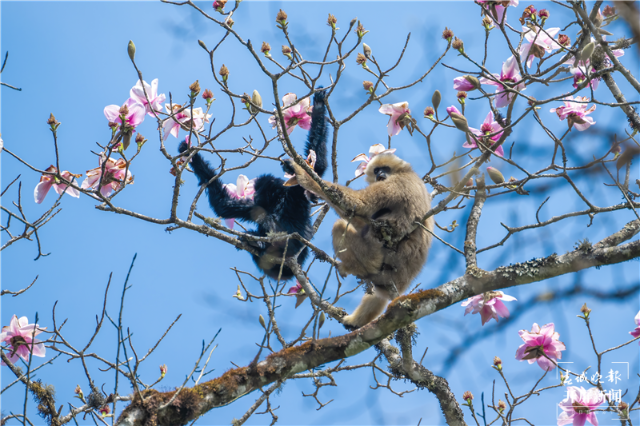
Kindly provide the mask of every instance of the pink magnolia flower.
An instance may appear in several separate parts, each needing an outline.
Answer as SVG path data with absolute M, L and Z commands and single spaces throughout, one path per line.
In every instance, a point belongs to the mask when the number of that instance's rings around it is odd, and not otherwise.
M 57 194 L 61 195 L 61 194 L 65 193 L 74 197 L 79 198 L 79 191 L 59 181 L 57 177 L 49 174 L 43 174 L 40 179 L 40 182 L 35 186 L 34 194 L 35 202 L 39 204 L 43 201 L 50 189 L 53 187 Z M 70 183 L 74 177 L 76 178 L 83 176 L 80 174 L 73 174 L 67 171 L 63 171 L 60 175 Z M 52 173 L 58 172 L 55 166 L 52 165 L 44 171 Z
M 635 338 L 636 338 L 640 336 L 640 311 L 639 311 L 634 320 L 635 320 L 636 326 L 635 330 L 632 331 L 628 333 Z
M 305 292 L 301 284 L 296 279 L 296 285 L 288 289 L 287 295 L 295 296 L 296 298 L 296 303 L 295 308 L 296 308 L 309 296 Z
M 402 118 L 404 118 L 405 114 L 410 115 L 411 111 L 410 111 L 408 102 L 399 102 L 401 103 L 389 104 L 384 104 L 379 108 L 379 112 L 390 116 L 390 118 L 387 127 L 389 136 L 394 136 L 400 133 L 400 132 L 404 126 L 401 122 Z
M 577 426 L 583 426 L 587 421 L 594 426 L 598 426 L 595 410 L 605 401 L 605 397 L 601 391 L 595 387 L 586 390 L 582 387 L 571 386 L 567 388 L 567 397 L 558 406 L 563 410 L 558 419 L 558 426 L 570 424 Z
M 304 290 L 301 284 L 297 281 L 296 280 L 296 285 L 292 287 L 290 287 L 287 293 L 289 295 L 293 295 L 301 293 L 304 293 Z
M 461 303 L 465 308 L 465 316 L 470 313 L 475 314 L 480 313 L 483 326 L 493 317 L 498 323 L 499 317 L 508 318 L 509 316 L 509 311 L 502 301 L 516 301 L 514 297 L 507 295 L 500 291 L 491 291 L 486 293 L 474 296 Z
M 352 162 L 361 161 L 357 168 L 355 172 L 355 176 L 357 177 L 364 174 L 368 164 L 376 155 L 384 153 L 394 153 L 397 149 L 387 149 L 381 144 L 377 144 L 370 147 L 369 152 L 370 156 L 367 156 L 363 153 L 360 154 L 353 159 Z
M 567 350 L 565 346 L 559 339 L 559 333 L 555 332 L 553 323 L 546 324 L 541 329 L 536 322 L 534 323 L 531 331 L 521 330 L 518 333 L 525 343 L 519 347 L 516 353 L 516 359 L 521 361 L 526 359 L 531 364 L 536 361 L 543 370 L 549 371 L 555 368 L 555 364 L 554 360 L 561 359 L 561 351 Z
M 463 76 L 461 76 L 454 79 L 454 84 L 453 86 L 454 90 L 460 91 L 464 91 L 466 92 L 474 90 L 476 87 Z
M 492 15 L 491 17 L 499 23 L 501 23 L 505 14 L 506 7 L 500 4 L 495 4 L 495 7 L 497 16 L 493 16 L 491 7 L 486 8 Z M 518 6 L 520 0 L 510 0 L 507 6 Z M 478 0 L 478 3 L 493 3 L 495 0 Z M 504 21 L 506 24 L 506 16 Z
M 590 108 L 587 109 L 587 104 L 588 98 L 577 96 L 574 101 L 580 101 L 584 103 L 580 103 L 574 102 L 573 96 L 568 96 L 563 99 L 565 105 L 555 108 L 550 109 L 550 112 L 555 112 L 561 120 L 567 119 L 570 129 L 574 126 L 580 131 L 584 131 L 592 125 L 596 123 L 592 118 L 587 116 L 597 108 L 595 104 Z
M 297 105 L 290 106 L 297 100 L 297 96 L 293 93 L 287 93 L 282 99 L 283 114 L 287 132 L 289 134 L 298 126 L 305 130 L 309 130 L 311 125 L 311 117 L 309 114 L 312 110 L 310 103 L 309 98 L 302 99 Z M 280 129 L 278 120 L 275 114 L 269 118 L 269 123 L 273 126 L 271 127 Z
M 15 364 L 21 358 L 27 363 L 30 352 L 35 356 L 44 357 L 46 350 L 42 342 L 33 338 L 47 328 L 41 328 L 36 324 L 29 324 L 26 316 L 19 318 L 15 314 L 11 320 L 10 325 L 2 327 L 2 331 L 0 334 L 0 341 L 10 346 L 11 350 L 7 355 L 10 361 Z M 1 365 L 6 365 L 3 361 Z
M 515 84 L 513 89 L 519 91 L 526 89 L 525 85 L 521 82 L 522 78 L 520 74 L 517 61 L 515 57 L 511 56 L 504 62 L 500 75 L 493 74 L 494 77 L 501 82 Z M 483 84 L 488 84 L 497 86 L 495 99 L 497 108 L 501 108 L 508 105 L 511 102 L 515 95 L 514 93 L 509 93 L 505 92 L 505 85 L 483 77 L 479 80 Z
M 170 134 L 177 138 L 178 138 L 180 127 L 188 131 L 192 128 L 196 132 L 200 131 L 203 127 L 205 122 L 209 122 L 211 114 L 205 114 L 201 108 L 193 108 L 193 112 L 189 106 L 183 109 L 183 105 L 175 104 L 172 106 L 169 104 L 165 104 L 165 108 L 168 114 L 175 114 L 171 117 L 164 120 L 163 127 L 163 140 L 166 140 Z
M 248 200 L 252 200 L 255 194 L 255 190 L 254 186 L 255 184 L 256 178 L 250 180 L 244 175 L 240 174 L 237 179 L 236 184 L 231 183 L 222 185 L 227 192 L 228 195 L 233 199 L 240 200 L 244 199 Z M 229 218 L 224 220 L 228 228 L 233 229 L 234 225 L 234 218 Z
M 574 80 L 573 87 L 577 88 L 585 81 L 587 77 L 579 67 L 574 67 L 576 68 L 571 68 L 570 73 L 574 76 Z M 593 90 L 597 89 L 599 84 L 600 78 L 592 78 L 589 83 L 589 85 Z M 591 73 L 596 72 L 596 69 L 592 68 Z
M 157 78 L 152 81 L 150 86 L 145 80 L 141 83 L 139 79 L 130 91 L 130 97 L 144 106 L 147 114 L 154 117 L 157 115 L 153 111 L 162 111 L 162 104 L 166 98 L 165 94 L 158 95 L 158 80 Z M 149 100 L 148 102 L 145 96 L 145 90 Z
M 503 128 L 494 120 L 494 116 L 492 111 L 490 111 L 481 126 L 480 130 L 470 127 L 469 126 L 469 130 L 478 137 L 483 138 L 487 135 L 492 134 L 499 131 L 498 133 L 490 138 L 493 142 L 497 142 L 500 138 L 503 132 L 500 132 Z M 477 148 L 476 140 L 470 139 L 463 144 L 463 148 Z M 499 146 L 494 153 L 502 157 L 504 154 L 503 147 Z
M 134 129 L 143 122 L 146 112 L 145 106 L 133 98 L 129 98 L 122 107 L 115 105 L 110 105 L 104 108 L 104 114 L 110 123 L 116 123 L 122 126 L 122 122 L 121 115 L 125 114 L 125 129 Z
M 99 192 L 105 197 L 109 197 L 113 192 L 121 187 L 126 176 L 126 184 L 133 184 L 133 176 L 130 170 L 127 170 L 127 164 L 125 160 L 121 158 L 117 160 L 110 158 L 107 159 L 105 155 L 101 153 L 100 160 L 100 166 L 96 168 L 87 171 L 87 178 L 82 182 L 81 189 L 97 189 L 102 179 L 102 185 Z M 106 159 L 106 164 L 103 177 L 102 170 L 102 165 Z
M 526 58 L 527 67 L 531 67 L 533 61 L 535 57 L 541 57 L 545 52 L 550 53 L 554 50 L 561 48 L 561 46 L 557 41 L 553 39 L 560 30 L 560 27 L 551 28 L 540 31 L 537 28 L 531 29 L 523 25 L 523 32 L 528 43 L 523 44 L 520 48 L 519 52 L 522 58 Z M 536 48 L 532 50 L 534 43 Z

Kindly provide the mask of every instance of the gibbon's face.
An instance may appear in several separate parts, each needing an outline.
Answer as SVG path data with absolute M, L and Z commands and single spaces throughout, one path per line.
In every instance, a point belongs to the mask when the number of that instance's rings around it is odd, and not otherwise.
M 390 167 L 386 166 L 382 166 L 384 167 L 376 167 L 374 170 L 375 180 L 376 182 L 380 181 L 384 181 L 388 177 L 391 172 L 391 171 Z
M 380 154 L 375 156 L 368 165 L 366 169 L 366 179 L 369 184 L 376 182 L 385 181 L 393 175 L 404 170 L 408 164 L 393 154 L 387 153 L 385 154 Z

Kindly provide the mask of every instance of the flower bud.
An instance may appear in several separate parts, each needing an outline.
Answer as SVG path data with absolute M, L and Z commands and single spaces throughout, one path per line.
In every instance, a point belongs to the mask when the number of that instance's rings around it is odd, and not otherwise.
M 83 393 L 79 384 L 78 384 L 75 389 L 75 391 L 74 391 L 77 397 L 78 398 L 82 400 L 84 399 L 84 397 Z
M 318 331 L 322 327 L 326 319 L 325 313 L 323 312 L 321 312 L 318 323 Z
M 131 61 L 134 61 L 136 50 L 135 44 L 134 44 L 132 40 L 130 40 L 128 44 L 128 54 L 130 58 Z
M 591 58 L 595 48 L 595 44 L 594 42 L 590 42 L 578 53 L 579 59 L 579 60 L 584 61 Z
M 463 395 L 463 399 L 469 404 L 471 404 L 471 402 L 474 398 L 472 393 L 469 391 L 465 391 Z
M 363 48 L 363 52 L 366 58 L 370 58 L 372 53 L 372 51 L 370 47 L 365 43 L 362 44 Z
M 215 0 L 213 3 L 213 8 L 217 11 L 221 13 L 222 13 L 225 6 L 227 2 L 227 0 Z
M 235 22 L 234 21 L 231 17 L 231 15 L 230 15 L 225 19 L 224 23 L 230 28 L 232 28 Z
M 160 371 L 161 375 L 160 379 L 164 378 L 167 372 L 167 368 L 166 364 L 164 364 L 160 366 Z
M 292 51 L 290 47 L 283 44 L 281 52 L 290 60 L 293 60 L 292 55 L 291 56 Z
M 233 297 L 238 299 L 239 300 L 244 300 L 244 297 L 243 297 L 241 292 L 240 285 L 238 285 L 236 294 L 231 297 Z
M 256 90 L 254 90 L 252 94 L 252 100 L 253 104 L 261 108 L 262 108 L 262 99 L 258 91 Z
M 493 367 L 500 371 L 501 369 L 502 371 L 502 363 L 501 359 L 497 356 L 495 356 L 493 362 Z
M 455 113 L 450 113 L 450 116 L 452 121 L 456 128 L 464 132 L 469 132 L 468 123 L 465 117 L 459 114 Z
M 485 29 L 485 30 L 489 31 L 494 28 L 493 21 L 489 16 L 485 16 L 482 21 L 482 25 Z
M 588 318 L 591 311 L 592 310 L 588 308 L 586 302 L 585 302 L 582 307 L 581 306 L 580 312 L 584 315 L 585 319 Z
M 365 34 L 369 32 L 370 31 L 365 30 L 365 29 L 359 20 L 358 23 L 356 30 L 355 30 L 358 37 L 358 38 L 362 38 Z
M 136 136 L 135 141 L 139 151 L 146 141 L 147 141 L 139 132 Z
M 245 92 L 241 97 L 241 101 L 248 109 L 250 105 L 249 103 L 249 99 L 250 99 L 249 95 Z
M 207 105 L 211 104 L 211 103 L 214 99 L 213 94 L 210 89 L 205 89 L 205 90 L 202 95 L 202 97 L 207 103 Z
M 328 16 L 327 25 L 328 25 L 333 29 L 335 30 L 336 29 L 337 19 L 334 15 L 330 14 Z
M 611 17 L 615 15 L 616 13 L 615 7 L 610 7 L 612 6 L 607 5 L 604 9 L 603 13 L 604 17 Z
M 435 113 L 434 109 L 431 107 L 426 107 L 424 111 L 424 117 L 426 118 L 433 119 L 433 117 Z
M 51 113 L 50 112 L 50 116 L 48 120 L 47 119 L 47 124 L 49 124 L 51 128 L 51 130 L 56 130 L 57 128 L 61 123 L 56 120 L 55 116 Z
M 434 110 L 437 110 L 441 101 L 441 93 L 438 91 L 440 90 L 435 90 L 432 96 L 432 103 Z
M 201 90 L 198 79 L 193 84 L 189 86 L 189 88 L 191 91 L 191 95 L 193 96 L 197 96 Z
M 622 416 L 623 417 L 627 417 L 627 414 L 628 404 L 623 401 L 620 401 L 618 405 L 618 408 Z
M 227 67 L 223 64 L 220 69 L 219 72 L 219 74 L 222 78 L 223 82 L 226 82 L 228 78 L 229 74 L 229 71 Z
M 460 53 L 464 53 L 464 46 L 463 41 L 455 37 L 452 46 L 456 51 L 457 49 Z
M 373 92 L 374 83 L 370 81 L 363 81 L 363 88 L 368 92 Z
M 526 7 L 522 15 L 519 19 L 520 23 L 525 26 L 525 20 L 529 19 L 531 20 L 535 20 L 536 18 L 536 10 L 533 5 L 529 5 L 531 6 Z
M 505 181 L 504 177 L 500 171 L 492 167 L 487 167 L 487 171 L 490 178 L 495 184 L 500 184 L 504 182 Z
M 287 14 L 281 9 L 280 9 L 276 17 L 276 22 L 280 24 L 281 26 L 286 27 L 287 23 Z
M 499 399 L 498 408 L 500 413 L 502 413 L 506 408 L 506 403 L 504 401 L 500 400 Z
M 205 51 L 209 52 L 207 47 L 205 43 L 202 40 L 198 40 L 198 43 Z
M 270 43 L 264 42 L 262 44 L 261 51 L 266 57 L 270 57 L 270 52 L 271 48 L 269 44 Z
M 465 75 L 462 77 L 472 85 L 474 89 L 471 90 L 474 90 L 479 89 L 481 86 L 481 84 L 478 78 L 474 76 L 470 75 Z
M 119 114 L 125 116 L 129 114 L 129 110 L 127 105 L 125 103 L 119 110 Z
M 469 179 L 465 185 L 467 187 L 472 187 L 474 185 L 473 180 L 473 178 L 469 178 Z M 494 361 L 495 363 L 495 359 L 494 357 Z
M 448 42 L 452 42 L 451 41 L 454 36 L 454 32 L 446 27 L 445 28 L 442 34 L 442 38 L 448 41 Z
M 543 21 L 549 18 L 550 14 L 550 13 L 547 9 L 543 9 L 538 12 L 538 15 Z
M 366 61 L 367 63 L 367 58 L 362 53 L 358 53 L 357 56 L 356 60 L 357 64 L 361 65 L 362 67 L 366 69 L 367 68 Z
M 265 321 L 262 315 L 260 313 L 259 318 L 259 322 L 266 331 L 266 326 Z
M 562 46 L 567 47 L 571 45 L 571 42 L 570 37 L 564 34 L 560 34 L 557 40 L 559 45 L 560 44 Z
M 466 97 L 467 99 L 467 92 L 463 91 L 459 91 L 457 94 L 457 98 L 459 102 L 459 103 L 463 105 L 465 102 Z

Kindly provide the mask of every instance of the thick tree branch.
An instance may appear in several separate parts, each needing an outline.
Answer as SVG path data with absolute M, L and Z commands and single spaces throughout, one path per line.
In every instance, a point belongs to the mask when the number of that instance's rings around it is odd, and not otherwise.
M 610 236 L 593 246 L 579 248 L 560 256 L 553 254 L 547 257 L 498 268 L 493 271 L 475 271 L 474 275 L 467 274 L 433 289 L 425 290 L 396 298 L 389 306 L 383 316 L 356 331 L 342 336 L 315 340 L 271 354 L 264 361 L 227 371 L 222 376 L 189 389 L 184 388 L 172 404 L 162 408 L 158 408 L 173 398 L 174 392 L 143 391 L 144 402 L 137 394 L 118 420 L 119 425 L 142 425 L 149 420 L 162 424 L 184 424 L 214 408 L 226 405 L 264 386 L 326 363 L 353 356 L 379 343 L 395 331 L 423 317 L 431 314 L 469 297 L 489 291 L 540 281 L 591 267 L 615 264 L 640 257 L 640 239 L 620 246 L 608 246 L 613 243 L 626 240 L 640 232 L 640 220 L 628 224 L 620 231 Z M 439 388 L 438 392 L 445 392 L 444 387 L 438 387 L 435 377 L 434 389 Z

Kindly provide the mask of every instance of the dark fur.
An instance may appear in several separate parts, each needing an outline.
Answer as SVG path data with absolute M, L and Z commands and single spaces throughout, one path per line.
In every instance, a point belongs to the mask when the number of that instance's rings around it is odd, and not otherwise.
M 253 200 L 241 200 L 230 198 L 219 179 L 214 180 L 207 188 L 209 202 L 216 215 L 222 218 L 235 218 L 242 221 L 257 223 L 257 228 L 246 233 L 253 235 L 263 237 L 272 232 L 298 233 L 306 239 L 312 239 L 313 231 L 310 215 L 311 204 L 305 193 L 305 189 L 300 186 L 283 186 L 284 180 L 267 173 L 257 177 L 254 185 L 255 191 Z M 312 124 L 305 147 L 304 155 L 305 159 L 312 149 L 316 154 L 315 172 L 322 177 L 327 168 L 327 151 L 326 144 L 328 129 L 326 118 L 325 91 L 315 93 L 312 117 Z M 252 255 L 256 265 L 270 277 L 276 279 L 280 275 L 281 259 L 284 254 L 286 239 L 273 244 L 249 242 L 260 251 L 260 256 Z M 206 184 L 217 174 L 207 161 L 198 153 L 192 157 L 191 166 L 197 177 L 200 185 Z M 286 252 L 286 256 L 294 255 L 303 248 L 303 243 L 290 238 Z M 284 265 L 280 279 L 287 280 L 293 277 L 292 271 Z M 298 258 L 298 263 L 302 265 L 309 254 L 305 246 Z M 180 153 L 186 151 L 188 147 L 184 141 L 179 148 Z

